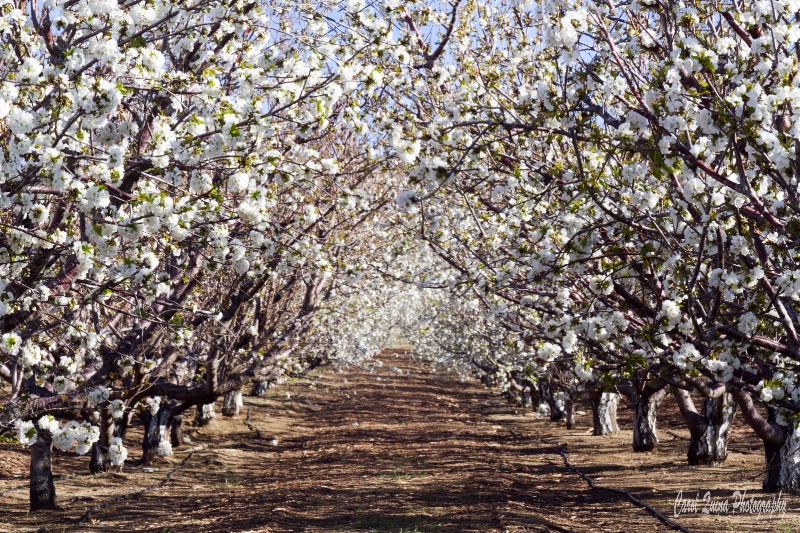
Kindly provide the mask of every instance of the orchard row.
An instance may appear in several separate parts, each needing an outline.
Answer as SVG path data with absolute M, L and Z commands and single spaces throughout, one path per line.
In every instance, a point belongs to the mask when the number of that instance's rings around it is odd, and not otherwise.
M 230 409 L 243 387 L 300 375 L 321 364 L 363 364 L 394 335 L 402 335 L 433 361 L 476 372 L 512 391 L 548 399 L 554 416 L 584 392 L 596 403 L 596 432 L 612 431 L 616 393 L 631 396 L 635 411 L 634 449 L 655 447 L 655 409 L 668 390 L 675 394 L 693 433 L 690 463 L 720 462 L 725 456 L 724 437 L 734 403 L 766 447 L 766 489 L 800 492 L 797 365 L 800 360 L 800 251 L 800 92 L 798 0 L 699 2 L 546 0 L 530 2 L 296 2 L 0 0 L 0 380 L 0 428 L 32 447 L 31 509 L 55 505 L 50 464 L 52 447 L 92 454 L 92 471 L 119 468 L 127 456 L 123 438 L 134 416 L 145 424 L 144 462 L 171 452 L 171 433 L 179 434 L 182 414 L 194 406 L 201 415 L 221 396 Z

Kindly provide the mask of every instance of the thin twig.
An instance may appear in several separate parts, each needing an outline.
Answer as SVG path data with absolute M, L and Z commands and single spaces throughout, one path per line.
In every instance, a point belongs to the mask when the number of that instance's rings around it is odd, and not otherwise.
M 250 409 L 248 408 L 246 417 L 244 420 L 244 424 L 249 429 L 256 432 L 257 439 L 259 440 L 263 440 L 263 437 L 259 429 L 253 425 L 250 421 Z

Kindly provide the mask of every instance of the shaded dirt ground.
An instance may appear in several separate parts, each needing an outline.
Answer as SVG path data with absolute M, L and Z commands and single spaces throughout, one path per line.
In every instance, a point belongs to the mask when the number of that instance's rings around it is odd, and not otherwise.
M 455 532 L 590 531 L 655 532 L 672 530 L 619 493 L 591 489 L 565 465 L 559 453 L 565 443 L 570 461 L 600 484 L 625 489 L 672 518 L 675 497 L 681 489 L 687 499 L 711 489 L 715 498 L 733 501 L 732 492 L 739 489 L 759 499 L 771 498 L 759 491 L 762 460 L 759 444 L 737 419 L 728 463 L 720 468 L 684 466 L 688 434 L 681 426 L 674 403 L 667 401 L 660 412 L 662 445 L 655 454 L 632 454 L 630 430 L 613 437 L 590 437 L 591 423 L 588 407 L 573 431 L 506 403 L 496 392 L 445 373 L 430 372 L 403 351 L 386 351 L 382 356 L 383 366 L 371 372 L 354 368 L 338 374 L 330 366 L 316 370 L 311 377 L 271 390 L 268 399 L 246 397 L 241 417 L 218 420 L 212 428 L 186 429 L 192 442 L 177 449 L 173 459 L 148 470 L 137 467 L 139 434 L 136 427 L 129 434 L 130 459 L 123 473 L 62 479 L 55 483 L 63 510 L 29 515 L 27 511 L 27 489 L 4 492 L 26 482 L 27 452 L 22 448 L 0 443 L 0 531 L 139 531 L 290 532 L 367 531 L 400 533 Z M 789 511 L 782 516 L 684 514 L 674 520 L 695 531 L 800 531 L 800 499 L 784 496 Z M 192 451 L 191 457 L 166 485 L 134 499 L 118 501 L 95 513 L 86 525 L 73 526 L 88 508 L 116 496 L 158 483 Z M 88 458 L 56 452 L 55 475 L 81 474 L 88 470 Z M 620 407 L 621 427 L 631 427 L 626 408 Z M 249 428 L 244 422 L 249 410 Z

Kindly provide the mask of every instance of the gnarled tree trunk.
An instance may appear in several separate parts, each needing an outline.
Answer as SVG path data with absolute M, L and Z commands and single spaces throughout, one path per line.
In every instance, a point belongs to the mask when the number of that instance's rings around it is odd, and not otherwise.
M 125 438 L 127 430 L 133 417 L 136 411 L 132 409 L 126 409 L 124 413 L 121 418 L 117 419 L 114 423 L 114 436 L 123 439 Z
M 184 444 L 183 421 L 183 414 L 181 413 L 173 414 L 173 415 L 170 421 L 170 438 L 172 446 L 176 447 Z
M 574 429 L 575 425 L 575 408 L 574 401 L 571 397 L 565 401 L 566 423 L 566 429 Z
M 119 471 L 122 465 L 116 467 L 112 466 L 109 454 L 109 448 L 111 440 L 114 436 L 115 426 L 110 410 L 108 406 L 105 406 L 100 409 L 99 423 L 100 431 L 100 439 L 92 445 L 90 465 L 90 473 L 96 474 L 114 470 Z
M 169 442 L 169 428 L 171 420 L 174 415 L 176 405 L 172 400 L 161 400 L 157 414 L 152 414 L 150 410 L 143 411 L 141 416 L 144 424 L 144 434 L 142 442 L 143 455 L 142 460 L 142 465 L 150 465 L 158 455 L 159 445 L 164 441 Z
M 529 401 L 528 407 L 532 408 L 536 408 L 541 402 L 540 387 L 535 383 L 531 380 L 526 379 L 522 379 L 522 383 L 528 395 Z
M 222 412 L 223 416 L 228 417 L 234 417 L 239 415 L 240 408 L 243 404 L 241 390 L 236 390 L 224 394 Z
M 727 457 L 727 436 L 737 407 L 729 393 L 709 398 L 705 398 L 700 412 L 698 413 L 688 392 L 683 390 L 677 390 L 673 393 L 689 428 L 691 437 L 687 456 L 689 465 L 717 465 L 723 463 Z
M 516 392 L 510 389 L 503 392 L 502 395 L 507 402 L 511 404 L 518 405 L 520 404 L 520 398 Z
M 257 397 L 266 397 L 268 390 L 270 387 L 270 382 L 266 381 L 254 381 L 252 386 L 251 395 Z
M 196 409 L 196 414 L 194 420 L 194 425 L 198 427 L 208 426 L 214 420 L 216 416 L 214 408 L 214 403 L 206 404 L 198 405 Z
M 776 421 L 776 413 L 774 409 L 768 409 L 768 415 L 766 419 L 759 413 L 749 393 L 734 387 L 729 387 L 729 391 L 738 405 L 744 420 L 764 442 L 765 456 L 765 475 L 762 487 L 767 492 L 783 492 L 795 494 L 800 494 L 800 431 L 780 425 Z
M 566 417 L 565 404 L 565 400 L 562 394 L 560 394 L 555 385 L 549 381 L 542 381 L 541 383 L 542 393 L 549 408 L 550 414 L 550 421 L 557 422 L 562 420 Z
M 513 375 L 508 377 L 507 388 L 504 392 L 504 395 L 509 402 L 519 406 L 524 407 L 524 400 L 523 395 L 525 388 L 516 379 Z
M 633 405 L 633 450 L 639 452 L 652 451 L 657 447 L 658 441 L 656 430 L 657 409 L 667 392 L 667 388 L 662 388 L 654 392 L 650 392 L 646 388 L 644 392 L 634 391 L 630 398 Z
M 39 430 L 37 440 L 31 447 L 30 480 L 30 512 L 39 510 L 56 509 L 56 494 L 52 471 L 52 438 L 48 430 Z
M 532 396 L 530 392 L 531 391 L 526 390 L 522 392 L 521 401 L 522 407 L 527 408 L 532 408 L 533 405 L 532 400 Z
M 766 441 L 764 444 L 765 448 L 766 470 L 763 486 L 764 492 L 783 492 L 800 495 L 800 432 L 784 428 L 785 438 L 782 444 Z
M 591 392 L 590 401 L 592 410 L 593 424 L 593 435 L 598 436 L 616 434 L 619 430 L 617 419 L 617 408 L 619 400 L 619 394 L 614 392 L 606 392 L 599 390 Z

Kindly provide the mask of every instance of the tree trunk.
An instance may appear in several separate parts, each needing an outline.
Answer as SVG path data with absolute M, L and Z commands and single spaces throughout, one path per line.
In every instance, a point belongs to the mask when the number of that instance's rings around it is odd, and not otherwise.
M 39 430 L 37 440 L 31 447 L 30 480 L 30 512 L 39 510 L 56 509 L 56 494 L 52 471 L 52 438 L 48 430 Z
M 122 417 L 114 422 L 114 436 L 120 438 L 124 440 L 128 428 L 133 417 L 135 413 L 135 409 L 126 409 L 126 410 Z
M 548 405 L 550 412 L 550 421 L 557 422 L 562 420 L 566 417 L 565 406 L 565 401 L 562 395 L 557 390 L 555 386 L 550 382 L 542 382 L 542 391 Z
M 526 390 L 522 392 L 521 404 L 522 402 L 522 407 L 527 408 L 532 408 L 533 404 L 532 401 L 532 397 L 530 391 Z
M 239 415 L 240 408 L 243 404 L 241 390 L 235 390 L 225 394 L 223 398 L 223 403 L 222 414 L 226 417 L 234 417 Z
M 651 394 L 634 392 L 631 399 L 633 406 L 634 417 L 633 426 L 633 450 L 637 452 L 652 451 L 657 447 L 658 441 L 656 430 L 656 421 L 657 409 L 667 392 L 667 388 L 663 388 Z
M 729 387 L 728 390 L 736 402 L 741 412 L 743 419 L 764 442 L 765 456 L 765 477 L 763 483 L 764 492 L 785 492 L 795 494 L 800 494 L 800 435 L 798 431 L 778 424 L 776 420 L 776 410 L 768 407 L 768 417 L 764 418 L 759 412 L 752 398 L 749 393 L 735 387 Z
M 144 425 L 144 434 L 142 442 L 143 455 L 142 460 L 142 465 L 150 465 L 158 455 L 159 445 L 164 441 L 168 441 L 169 438 L 168 433 L 170 421 L 173 416 L 173 412 L 174 406 L 170 400 L 162 400 L 157 412 L 154 416 L 149 409 L 142 412 L 142 418 Z
M 619 400 L 619 394 L 614 392 L 593 391 L 590 397 L 593 419 L 593 435 L 598 436 L 616 434 L 619 430 L 617 423 L 617 408 Z
M 531 380 L 523 379 L 522 383 L 525 389 L 529 396 L 530 400 L 530 407 L 533 408 L 537 407 L 541 402 L 540 388 Z
M 208 404 L 198 405 L 196 409 L 196 414 L 194 420 L 194 425 L 198 427 L 208 426 L 215 418 L 216 416 L 214 408 L 214 403 L 210 403 Z
M 558 422 L 564 419 L 566 415 L 565 411 L 565 407 L 564 400 L 560 398 L 548 398 L 548 406 L 550 410 L 550 421 L 554 422 Z
M 115 425 L 108 406 L 100 408 L 99 424 L 100 428 L 100 439 L 92 445 L 90 465 L 90 473 L 96 474 L 119 469 L 122 467 L 112 467 L 109 455 L 109 446 L 114 435 Z
M 728 432 L 736 410 L 736 405 L 729 394 L 718 397 L 704 399 L 702 409 L 699 418 L 700 424 L 689 425 L 691 437 L 687 456 L 689 465 L 719 465 L 727 459 L 727 440 Z
M 566 421 L 566 429 L 575 429 L 575 408 L 573 398 L 568 398 L 565 403 Z
M 768 441 L 764 442 L 766 465 L 766 472 L 763 484 L 763 491 L 768 492 L 782 492 L 794 494 L 800 494 L 800 436 L 797 431 L 784 428 L 787 434 L 783 444 L 778 445 Z
M 173 415 L 170 421 L 170 438 L 173 448 L 184 444 L 184 437 L 182 425 L 183 421 L 183 417 L 182 413 Z
M 269 382 L 265 381 L 254 381 L 252 386 L 251 395 L 257 397 L 262 397 L 260 398 L 266 397 L 269 387 Z

